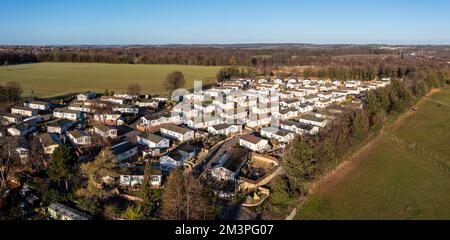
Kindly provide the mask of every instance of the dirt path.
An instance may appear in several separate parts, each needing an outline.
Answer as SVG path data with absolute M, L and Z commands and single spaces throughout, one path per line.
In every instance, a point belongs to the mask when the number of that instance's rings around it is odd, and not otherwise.
M 380 135 L 376 138 L 367 144 L 354 154 L 350 157 L 345 160 L 335 169 L 311 184 L 309 188 L 309 194 L 320 193 L 324 193 L 332 189 L 344 180 L 350 173 L 356 169 L 362 159 L 364 159 L 363 155 L 370 153 L 372 149 L 376 144 L 383 136 L 385 131 L 391 131 L 396 129 L 402 125 L 406 119 L 412 116 L 416 113 L 414 110 L 410 110 L 403 114 L 392 124 L 383 129 Z M 429 100 L 431 96 L 443 90 L 439 89 L 433 89 L 420 100 L 415 106 L 419 108 L 424 103 Z

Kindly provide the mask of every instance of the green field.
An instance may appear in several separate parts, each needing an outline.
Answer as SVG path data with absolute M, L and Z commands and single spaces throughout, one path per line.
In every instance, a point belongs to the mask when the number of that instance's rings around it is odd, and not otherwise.
M 29 64 L 9 66 L 7 69 L 4 65 L 0 67 L 0 84 L 9 81 L 15 81 L 21 83 L 24 90 L 24 95 L 28 97 L 32 89 L 36 96 L 47 97 L 80 92 L 90 90 L 102 92 L 106 89 L 117 91 L 125 91 L 129 84 L 136 83 L 141 85 L 143 92 L 154 93 L 165 93 L 163 83 L 168 73 L 178 70 L 182 72 L 185 76 L 187 84 L 186 88 L 192 88 L 194 80 L 201 80 L 205 83 L 213 83 L 217 72 L 219 71 L 220 67 L 189 66 L 183 65 L 138 65 L 116 64 L 71 63 L 39 63 L 35 64 Z
M 432 96 L 430 100 L 424 100 L 418 106 L 419 110 L 409 115 L 386 133 L 381 139 L 357 156 L 358 163 L 348 176 L 334 186 L 327 188 L 312 195 L 310 199 L 300 210 L 297 215 L 297 219 L 450 219 L 450 87 Z M 412 144 L 420 145 L 420 151 L 418 147 L 412 148 Z

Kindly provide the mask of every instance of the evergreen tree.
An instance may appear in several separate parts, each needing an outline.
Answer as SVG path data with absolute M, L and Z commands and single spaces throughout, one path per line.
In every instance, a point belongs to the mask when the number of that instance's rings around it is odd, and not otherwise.
M 368 119 L 366 115 L 363 111 L 354 111 L 351 116 L 351 133 L 354 141 L 358 142 L 362 141 L 364 137 L 367 137 L 369 120 Z
M 108 192 L 102 188 L 103 180 L 104 177 L 113 177 L 117 176 L 115 169 L 117 168 L 117 164 L 114 155 L 109 147 L 107 147 L 98 155 L 94 161 L 84 164 L 80 168 L 82 174 L 88 178 L 88 184 L 86 189 L 81 189 L 78 193 L 79 196 L 81 196 L 92 199 L 93 198 L 100 200 L 108 196 Z
M 148 161 L 145 166 L 144 179 L 141 190 L 141 196 L 143 200 L 142 207 L 143 214 L 144 218 L 149 219 L 150 219 L 154 216 L 156 208 L 156 202 L 158 198 L 158 195 L 153 188 L 151 183 L 152 169 L 153 169 L 151 161 Z
M 103 186 L 103 181 L 104 177 L 114 177 L 118 175 L 115 171 L 117 165 L 114 155 L 109 147 L 103 150 L 96 158 L 93 162 L 83 164 L 80 168 L 82 175 L 88 178 L 87 186 L 83 188 L 77 190 L 76 195 L 79 199 L 78 200 L 78 207 L 84 210 L 89 212 L 94 215 L 98 213 L 101 206 L 101 202 L 105 199 L 111 195 Z
M 65 182 L 65 190 L 68 191 L 69 189 L 69 181 L 76 175 L 78 171 L 77 166 L 77 158 L 73 151 L 67 146 L 63 145 L 58 147 L 53 153 L 47 172 L 50 179 L 58 183 Z

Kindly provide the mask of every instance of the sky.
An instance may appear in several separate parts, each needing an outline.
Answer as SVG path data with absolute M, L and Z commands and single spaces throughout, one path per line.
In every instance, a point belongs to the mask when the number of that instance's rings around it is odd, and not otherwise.
M 58 45 L 81 44 L 95 45 L 134 44 L 211 44 L 256 43 L 372 44 L 450 44 L 450 0 L 333 0 L 164 0 L 41 0 L 37 1 L 13 0 L 0 0 L 0 44 L 41 45 Z

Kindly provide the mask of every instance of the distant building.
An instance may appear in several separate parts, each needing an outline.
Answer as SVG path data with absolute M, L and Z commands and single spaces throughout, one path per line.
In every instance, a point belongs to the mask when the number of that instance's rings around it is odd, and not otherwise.
M 128 187 L 133 187 L 138 185 L 142 185 L 144 181 L 145 176 L 142 174 L 138 175 L 120 175 L 120 179 L 119 181 L 121 186 Z
M 116 104 L 118 104 L 122 105 L 126 103 L 127 101 L 127 100 L 121 97 L 109 96 L 102 96 L 100 99 L 101 101 L 108 102 Z
M 293 99 L 289 99 L 281 100 L 279 104 L 280 104 L 281 107 L 286 108 L 293 108 L 301 105 L 301 99 L 297 99 L 295 98 Z
M 123 124 L 122 115 L 120 112 L 110 112 L 112 113 L 99 114 L 95 114 L 94 116 L 94 120 L 108 125 L 116 125 L 118 126 Z
M 130 142 L 124 141 L 126 142 L 122 142 L 111 147 L 111 151 L 112 151 L 116 158 L 116 161 L 119 162 L 129 159 L 137 155 L 138 153 L 138 147 L 137 145 Z
M 90 216 L 72 208 L 71 208 L 59 203 L 52 203 L 47 209 L 47 211 L 51 218 L 55 219 L 56 220 L 77 220 L 75 221 L 84 220 L 92 220 L 92 216 Z
M 330 99 L 322 99 L 324 100 L 316 101 L 315 103 L 315 107 L 318 108 L 324 108 L 329 106 L 334 102 Z
M 216 164 L 209 170 L 212 177 L 217 180 L 228 181 L 234 181 L 239 174 L 240 170 L 247 162 L 249 158 L 249 153 L 247 149 L 241 148 L 234 148 L 226 152 Z
M 21 160 L 22 159 L 27 159 L 29 155 L 29 147 L 27 143 L 25 138 L 22 137 L 18 139 L 18 147 L 15 149 L 18 154 Z
M 245 147 L 253 151 L 258 152 L 262 152 L 267 150 L 270 148 L 268 140 L 263 139 L 250 134 L 243 136 L 240 137 L 239 142 L 240 146 Z
M 181 142 L 188 141 L 192 139 L 194 139 L 195 135 L 194 136 L 194 131 L 189 129 L 172 124 L 166 124 L 162 126 L 160 130 L 162 135 L 171 138 L 175 139 Z
M 119 112 L 123 114 L 139 114 L 139 107 L 131 105 L 118 105 L 120 106 L 113 107 L 112 110 L 116 112 Z
M 150 182 L 153 188 L 160 188 L 162 184 L 162 179 L 163 175 L 161 170 L 156 168 L 152 168 L 150 178 Z
M 142 145 L 144 145 L 150 148 L 155 148 L 160 149 L 169 148 L 170 146 L 170 140 L 162 137 L 158 135 L 150 133 L 145 133 L 140 136 L 137 136 L 137 142 Z
M 130 187 L 138 186 L 143 184 L 144 182 L 145 177 L 143 173 L 139 174 L 136 174 L 120 175 L 120 184 L 121 186 Z M 162 179 L 163 175 L 161 170 L 155 167 L 154 166 L 151 170 L 149 178 L 150 178 L 150 183 L 153 188 L 160 188 L 162 184 Z
M 317 134 L 319 131 L 319 127 L 309 124 L 302 123 L 293 121 L 281 121 L 280 124 L 281 129 L 290 131 L 295 133 L 299 135 L 307 134 L 312 135 Z
M 63 141 L 60 137 L 60 136 L 54 133 L 45 133 L 41 135 L 40 134 L 39 139 L 44 149 L 44 153 L 49 155 L 53 154 L 54 150 L 60 146 L 63 145 Z
M 144 107 L 156 109 L 159 107 L 159 102 L 155 100 L 151 99 L 143 99 L 136 101 L 137 106 L 142 107 Z
M 272 139 L 276 139 L 278 142 L 283 143 L 288 143 L 294 139 L 295 137 L 295 133 L 291 131 L 279 129 L 280 128 L 271 127 L 267 127 L 269 128 L 263 128 L 261 131 L 261 135 L 268 138 Z
M 68 108 L 69 110 L 82 112 L 89 113 L 93 112 L 92 107 L 90 105 L 80 104 L 71 104 Z
M 16 114 L 27 117 L 32 117 L 38 115 L 38 109 L 27 108 L 25 107 L 20 106 L 16 106 L 11 108 L 11 112 L 12 114 Z
M 173 150 L 168 153 L 160 158 L 160 163 L 163 168 L 168 169 L 172 169 L 184 166 L 184 162 L 188 159 L 179 152 L 175 150 Z
M 299 118 L 299 122 L 302 123 L 309 124 L 320 127 L 325 127 L 327 123 L 327 120 L 324 118 L 320 118 L 313 115 L 307 114 L 305 114 Z
M 92 99 L 96 97 L 96 93 L 94 92 L 87 92 L 77 95 L 77 100 L 80 101 L 86 101 Z
M 163 168 L 168 169 L 173 169 L 179 167 L 183 167 L 186 161 L 196 156 L 197 151 L 196 147 L 189 144 L 184 144 L 171 151 L 167 154 L 166 155 L 161 157 L 160 159 L 160 163 Z
M 358 87 L 361 83 L 361 81 L 347 80 L 344 84 L 346 88 L 354 88 Z
M 118 131 L 115 127 L 109 126 L 100 123 L 95 125 L 93 128 L 94 132 L 95 133 L 99 135 L 103 138 L 110 138 L 114 139 L 118 137 Z
M 7 124 L 14 123 L 18 123 L 22 121 L 23 119 L 23 117 L 21 115 L 9 113 L 2 116 L 3 120 L 7 122 Z
M 72 121 L 77 121 L 81 119 L 81 112 L 67 109 L 55 109 L 53 112 L 53 116 L 56 118 L 62 119 L 66 119 Z
M 288 108 L 286 109 L 280 110 L 279 112 L 275 112 L 273 113 L 274 115 L 275 116 L 281 120 L 285 120 L 292 119 L 298 117 L 298 110 L 295 108 Z
M 92 144 L 92 137 L 83 131 L 75 129 L 75 130 L 68 132 L 67 135 L 74 145 L 83 146 Z
M 139 98 L 139 96 L 137 95 L 132 95 L 124 93 L 116 93 L 115 92 L 114 97 L 117 97 L 122 98 L 127 100 L 131 100 Z
M 171 123 L 177 125 L 182 123 L 181 116 L 177 115 L 172 116 L 171 112 L 166 114 L 148 114 L 141 118 L 141 121 L 144 126 L 150 126 L 154 127 L 155 126 L 159 126 L 163 124 L 169 124 Z
M 241 132 L 243 128 L 242 129 L 242 125 L 223 124 L 218 124 L 220 125 L 216 125 L 208 127 L 208 132 L 215 135 L 225 135 L 227 136 L 231 134 L 236 134 Z
M 49 110 L 51 108 L 51 104 L 47 102 L 39 101 L 33 101 L 29 103 L 25 103 L 24 105 L 29 108 L 34 109 L 45 111 Z
M 31 133 L 36 130 L 36 126 L 32 124 L 25 123 L 21 123 L 17 125 L 9 128 L 7 130 L 10 135 L 15 136 L 25 136 L 30 133 Z
M 55 133 L 62 134 L 68 130 L 73 126 L 73 122 L 66 120 L 62 119 L 55 122 L 49 123 L 47 126 L 47 132 L 50 133 Z

